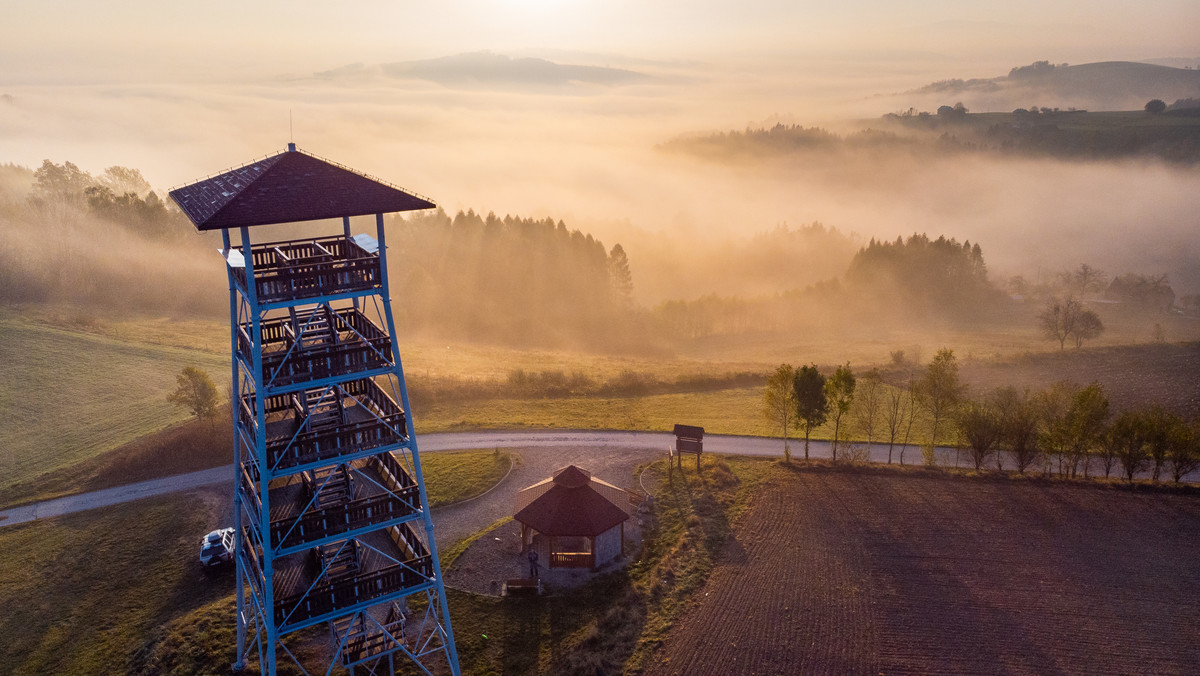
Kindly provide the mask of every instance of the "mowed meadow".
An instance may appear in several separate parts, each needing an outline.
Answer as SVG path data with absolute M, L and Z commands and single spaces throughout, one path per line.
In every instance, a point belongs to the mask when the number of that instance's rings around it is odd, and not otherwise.
M 676 423 L 699 424 L 710 434 L 778 436 L 781 432 L 763 416 L 763 384 L 783 353 L 792 364 L 817 363 L 824 371 L 848 360 L 858 375 L 879 366 L 888 382 L 903 384 L 940 345 L 916 342 L 917 336 L 901 332 L 848 348 L 845 342 L 785 336 L 750 341 L 741 350 L 725 341 L 699 341 L 673 354 L 656 357 L 429 341 L 400 342 L 418 435 L 449 431 L 513 429 L 595 429 L 667 431 Z M 83 313 L 24 308 L 0 322 L 0 397 L 6 414 L 0 424 L 0 440 L 7 452 L 0 459 L 0 494 L 20 484 L 19 492 L 0 500 L 9 503 L 98 487 L 89 481 L 39 492 L 34 484 L 53 483 L 67 467 L 126 466 L 144 453 L 134 441 L 190 419 L 187 412 L 165 401 L 182 367 L 195 365 L 210 374 L 223 397 L 228 396 L 227 325 L 219 321 L 138 316 L 106 318 Z M 1043 388 L 1062 379 L 1079 384 L 1101 381 L 1119 409 L 1157 401 L 1188 415 L 1200 409 L 1200 394 L 1193 385 L 1200 376 L 1200 343 L 1163 343 L 1054 351 L 1029 327 L 988 334 L 947 333 L 936 337 L 959 355 L 964 381 L 979 395 L 1001 386 Z M 157 449 L 154 463 L 162 470 L 137 473 L 137 480 L 200 468 L 162 461 L 169 449 Z M 919 417 L 910 442 L 925 442 L 927 427 Z M 227 452 L 208 453 L 210 465 L 224 464 Z M 815 429 L 813 438 L 829 438 L 830 423 Z M 850 439 L 867 441 L 852 419 Z M 906 362 L 897 365 L 890 356 L 903 349 Z M 225 433 L 214 436 L 225 445 Z
M 175 377 L 183 367 L 194 364 L 218 377 L 228 371 L 228 357 L 220 353 L 115 338 L 16 319 L 0 320 L 0 410 L 5 411 L 0 426 L 0 488 L 62 468 L 186 419 L 188 414 L 167 402 L 166 397 L 176 386 Z

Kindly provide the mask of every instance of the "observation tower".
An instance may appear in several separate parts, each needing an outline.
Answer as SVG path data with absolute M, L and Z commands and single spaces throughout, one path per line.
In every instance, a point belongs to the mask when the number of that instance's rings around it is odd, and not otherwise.
M 233 392 L 234 524 L 236 534 L 237 670 L 256 657 L 262 673 L 275 675 L 278 665 L 292 662 L 306 673 L 328 673 L 341 666 L 353 673 L 393 673 L 402 662 L 414 663 L 421 672 L 460 674 L 400 355 L 388 284 L 384 214 L 435 207 L 433 202 L 332 162 L 310 155 L 289 144 L 288 150 L 171 191 L 172 198 L 200 231 L 221 230 L 229 284 Z M 342 231 L 323 236 L 251 243 L 250 227 L 341 218 Z M 321 624 L 328 626 L 332 662 L 303 665 Z M 351 234 L 351 217 L 374 215 L 374 233 Z

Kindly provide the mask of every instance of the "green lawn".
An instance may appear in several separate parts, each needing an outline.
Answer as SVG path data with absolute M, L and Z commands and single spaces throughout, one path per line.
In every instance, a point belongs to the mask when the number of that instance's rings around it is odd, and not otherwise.
M 0 488 L 81 461 L 186 418 L 188 413 L 166 402 L 165 396 L 175 388 L 175 377 L 184 366 L 195 365 L 209 372 L 216 382 L 227 380 L 228 356 L 177 347 L 137 343 L 16 320 L 0 320 L 0 412 L 0 449 Z
M 431 509 L 476 497 L 489 490 L 505 477 L 512 466 L 511 456 L 505 452 L 490 450 L 476 450 L 447 453 L 433 453 L 422 456 L 422 472 Z
M 226 673 L 233 656 L 232 572 L 228 569 L 210 576 L 200 572 L 197 560 L 200 536 L 217 525 L 227 499 L 220 492 L 203 492 L 166 496 L 0 529 L 0 636 L 0 674 L 79 673 L 160 673 L 164 669 L 178 669 L 177 673 Z M 480 451 L 429 454 L 423 464 L 432 489 L 430 498 L 434 505 L 467 499 L 488 490 L 507 473 L 512 461 L 507 453 Z M 301 635 L 300 650 L 321 651 L 320 640 L 313 645 Z
M 704 426 L 706 434 L 721 434 L 774 437 L 780 434 L 762 414 L 764 391 L 760 388 L 740 388 L 711 392 L 685 393 L 619 398 L 505 399 L 435 404 L 414 412 L 414 420 L 418 433 L 483 429 L 613 429 L 664 432 L 670 431 L 675 423 L 683 422 Z M 923 411 L 919 411 L 912 429 L 911 443 L 922 443 L 928 439 L 929 422 Z M 867 438 L 851 415 L 847 415 L 842 437 L 864 442 Z M 813 429 L 812 439 L 830 439 L 833 431 L 832 421 Z M 873 443 L 886 443 L 886 428 L 878 421 Z M 789 433 L 789 439 L 802 438 L 801 432 L 793 428 Z
M 771 435 L 771 429 L 761 413 L 763 392 L 757 388 L 741 388 L 712 392 L 666 394 L 623 398 L 504 399 L 433 404 L 413 413 L 418 434 L 454 430 L 543 428 L 586 429 L 623 429 L 667 432 L 677 422 L 685 421 L 703 425 L 709 434 Z
M 0 529 L 0 625 L 0 674 L 84 674 L 125 673 L 128 659 L 157 625 L 231 593 L 233 576 L 230 570 L 207 578 L 198 569 L 197 558 L 201 535 L 217 525 L 212 506 L 195 494 L 147 499 L 131 504 Z

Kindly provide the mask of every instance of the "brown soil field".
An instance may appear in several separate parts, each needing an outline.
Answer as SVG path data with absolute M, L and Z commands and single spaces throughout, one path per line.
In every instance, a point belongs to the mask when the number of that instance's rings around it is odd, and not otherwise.
M 648 673 L 655 674 L 1132 674 L 1195 674 L 1200 659 L 1200 497 L 1041 482 L 1009 482 L 830 469 L 796 469 L 763 484 L 702 592 L 669 634 Z
M 1200 416 L 1200 343 L 1156 344 L 1076 349 L 1033 354 L 997 362 L 964 360 L 960 370 L 961 376 L 975 394 L 988 392 L 997 387 L 1012 385 L 1034 389 L 1043 389 L 1059 381 L 1068 381 L 1080 385 L 1086 385 L 1094 381 L 1104 385 L 1114 409 L 1127 410 L 1156 402 L 1185 416 Z

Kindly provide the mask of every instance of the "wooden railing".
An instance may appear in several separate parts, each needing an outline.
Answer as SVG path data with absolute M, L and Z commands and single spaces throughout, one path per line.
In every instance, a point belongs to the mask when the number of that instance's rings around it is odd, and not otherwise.
M 290 318 L 282 318 L 266 321 L 261 324 L 263 377 L 272 386 L 285 386 L 296 382 L 313 380 L 388 366 L 392 363 L 390 336 L 379 328 L 364 314 L 356 308 L 346 308 L 335 313 L 333 330 L 338 333 L 349 332 L 349 337 L 336 344 L 310 347 L 292 346 L 296 339 L 290 327 Z M 252 363 L 252 344 L 249 324 L 241 324 L 238 331 L 239 351 L 247 363 Z
M 267 303 L 377 288 L 381 279 L 379 257 L 364 250 L 351 239 L 336 237 L 260 244 L 252 247 L 252 253 L 258 302 Z M 237 282 L 246 289 L 245 268 L 231 268 Z
M 419 558 L 427 556 L 429 552 L 425 544 L 412 529 L 409 523 L 403 523 L 387 529 L 389 535 L 398 549 L 410 558 Z
M 432 557 L 425 556 L 366 573 L 362 573 L 345 578 L 317 584 L 311 590 L 283 597 L 276 602 L 274 610 L 277 624 L 282 627 L 300 622 L 344 608 L 376 599 L 392 593 L 430 582 L 433 578 Z
M 593 568 L 594 556 L 592 553 L 563 553 L 551 552 L 551 567 L 580 568 Z
M 346 423 L 334 428 L 315 431 L 303 428 L 296 434 L 295 427 L 283 426 L 281 432 L 267 438 L 266 453 L 268 466 L 274 471 L 399 443 L 407 438 L 406 414 L 391 397 L 369 378 L 339 384 L 342 390 L 373 412 L 368 419 L 353 423 Z M 266 415 L 285 413 L 303 427 L 304 421 L 294 394 L 269 395 L 265 400 Z M 252 432 L 256 429 L 254 412 L 255 400 L 253 396 L 244 396 L 239 407 L 243 423 Z
M 386 493 L 351 501 L 341 505 L 306 512 L 298 518 L 286 518 L 274 521 L 271 525 L 273 547 L 292 547 L 362 527 L 418 513 L 412 506 L 417 503 L 417 487 L 413 486 L 391 494 Z
M 393 602 L 381 627 L 369 625 L 360 618 L 356 624 L 351 624 L 345 628 L 345 641 L 343 645 L 341 659 L 343 666 L 347 667 L 397 650 L 406 642 L 405 629 L 406 622 L 402 609 L 397 603 Z M 334 631 L 334 643 L 338 642 L 341 636 L 339 628 Z

